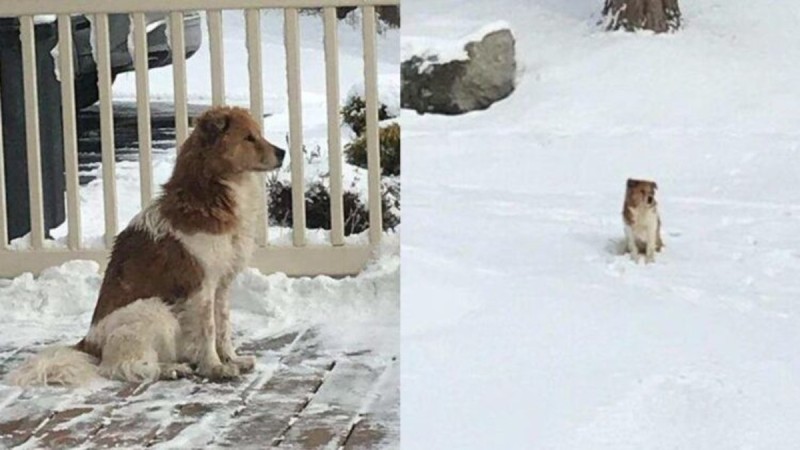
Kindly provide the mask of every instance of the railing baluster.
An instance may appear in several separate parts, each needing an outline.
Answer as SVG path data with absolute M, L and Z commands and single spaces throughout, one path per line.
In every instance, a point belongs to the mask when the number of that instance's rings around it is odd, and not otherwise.
M 74 78 L 71 17 L 66 14 L 58 15 L 58 26 L 59 40 L 58 44 L 59 60 L 59 72 L 61 81 L 62 123 L 66 185 L 68 232 L 67 242 L 69 250 L 77 250 L 81 248 L 81 220 L 79 194 L 78 161 L 76 126 L 76 111 L 74 89 Z
M 324 38 L 326 69 L 327 112 L 330 193 L 331 211 L 331 243 L 335 246 L 341 246 L 344 242 L 344 229 L 342 182 L 342 156 L 339 111 L 339 77 L 338 38 L 336 9 L 332 7 L 325 7 L 324 12 Z
M 251 113 L 261 129 L 263 127 L 263 92 L 262 69 L 261 29 L 260 10 L 256 9 L 249 9 L 245 11 L 249 77 L 250 105 Z M 266 178 L 265 174 L 259 174 L 259 183 L 258 208 L 256 236 L 256 242 L 260 247 L 268 244 L 268 229 L 267 200 L 265 190 Z
M 366 116 L 366 132 L 365 136 L 367 145 L 368 179 L 369 231 L 369 236 L 371 244 L 376 244 L 381 240 L 382 232 L 381 172 L 379 146 L 377 77 L 376 33 L 377 35 L 375 10 L 375 6 L 366 6 L 362 8 L 363 22 L 362 28 L 363 36 Z
M 219 10 L 207 10 L 207 17 L 209 34 L 212 92 L 212 103 L 214 106 L 225 105 L 224 63 L 222 37 L 222 12 Z
M 8 248 L 7 210 L 6 201 L 6 180 L 4 162 L 4 150 L 2 118 L 2 99 L 0 99 L 0 251 Z
M 115 172 L 115 152 L 111 80 L 108 14 L 96 14 L 94 23 L 97 28 L 95 35 L 96 39 L 99 98 L 103 185 L 104 195 L 105 230 L 104 240 L 107 248 L 111 248 L 117 229 L 116 183 Z
M 138 135 L 139 149 L 140 181 L 141 207 L 144 208 L 151 201 L 153 194 L 151 135 L 151 120 L 149 98 L 148 55 L 147 37 L 144 13 L 133 13 L 132 18 L 134 33 L 134 43 L 136 83 Z
M 299 27 L 299 14 L 297 8 L 286 8 L 284 12 L 284 21 L 287 80 L 290 133 L 289 139 L 290 143 L 292 194 L 293 242 L 295 247 L 305 246 L 306 242 L 305 230 L 304 171 L 303 139 L 302 134 L 302 110 L 300 62 Z
M 174 108 L 176 132 L 176 148 L 180 148 L 181 144 L 184 142 L 188 135 L 187 89 L 186 84 L 186 63 L 185 50 L 184 21 L 182 12 L 170 12 L 170 38 L 172 57 L 174 96 Z
M 20 21 L 20 35 L 22 47 L 22 62 L 23 68 L 27 158 L 31 230 L 31 245 L 34 250 L 42 249 L 44 240 L 43 190 L 42 183 L 40 142 L 38 104 L 36 58 L 33 16 L 21 16 Z

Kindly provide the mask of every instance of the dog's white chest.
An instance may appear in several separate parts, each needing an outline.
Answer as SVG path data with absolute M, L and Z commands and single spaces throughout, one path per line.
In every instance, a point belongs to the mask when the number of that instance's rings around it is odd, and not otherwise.
M 206 277 L 217 280 L 234 269 L 237 251 L 232 234 L 218 234 L 200 233 L 188 234 L 178 233 L 178 237 L 189 253 L 197 259 L 203 267 Z
M 196 233 L 190 235 L 179 233 L 179 239 L 193 256 L 198 259 L 205 270 L 206 276 L 214 280 L 239 272 L 247 265 L 254 249 L 254 234 L 256 221 L 258 194 L 257 190 L 259 185 L 255 176 L 250 176 L 241 183 L 229 185 L 236 199 L 238 226 L 230 232 L 222 234 Z
M 658 214 L 655 208 L 649 208 L 633 209 L 629 209 L 632 213 L 633 223 L 628 225 L 633 236 L 638 240 L 643 241 L 647 241 L 648 237 L 656 228 L 658 224 Z

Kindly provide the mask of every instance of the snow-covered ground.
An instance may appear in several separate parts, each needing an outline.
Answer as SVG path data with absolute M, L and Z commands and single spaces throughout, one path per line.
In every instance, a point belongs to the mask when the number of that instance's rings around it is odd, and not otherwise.
M 327 348 L 345 350 L 354 346 L 372 349 L 368 357 L 383 361 L 399 354 L 399 229 L 394 233 L 386 233 L 384 241 L 366 270 L 358 276 L 339 279 L 324 277 L 292 279 L 282 274 L 264 275 L 254 270 L 242 274 L 234 285 L 232 297 L 234 328 L 243 340 L 250 341 L 311 325 L 322 334 Z M 0 319 L 0 345 L 3 349 L 27 347 L 35 343 L 54 341 L 75 342 L 86 333 L 102 279 L 96 264 L 84 261 L 75 261 L 45 271 L 37 278 L 26 274 L 11 280 L 0 280 L 0 305 L 5 313 Z M 305 142 L 310 148 L 321 146 L 320 156 L 305 163 L 307 182 L 318 180 L 327 169 L 325 92 L 321 16 L 302 17 L 303 110 Z M 288 131 L 281 13 L 270 11 L 264 15 L 263 32 L 265 110 L 272 115 L 264 120 L 268 137 L 279 145 L 284 144 Z M 240 12 L 224 12 L 226 76 L 229 103 L 247 105 L 248 99 L 243 20 Z M 399 102 L 399 31 L 387 30 L 378 40 L 381 99 L 397 110 Z M 363 81 L 363 69 L 361 61 L 360 26 L 341 23 L 340 28 L 340 62 L 343 99 Z M 82 227 L 86 246 L 100 245 L 103 231 L 102 180 L 98 179 L 81 188 Z M 117 189 L 119 201 L 119 222 L 123 227 L 139 210 L 138 162 L 123 161 L 117 164 Z M 203 103 L 210 99 L 207 38 L 203 47 L 188 63 L 190 102 Z M 169 99 L 172 88 L 172 69 L 168 67 L 150 71 L 152 99 Z M 175 161 L 173 149 L 154 155 L 154 176 L 157 186 L 167 180 Z M 135 98 L 133 74 L 120 76 L 114 84 L 115 100 Z M 346 184 L 366 188 L 366 172 L 348 165 Z M 289 229 L 272 228 L 273 244 L 289 244 Z M 328 232 L 311 230 L 310 242 L 327 241 Z M 63 241 L 65 225 L 52 233 Z M 363 241 L 367 236 L 351 236 L 351 241 Z M 353 137 L 344 133 L 343 142 Z M 288 178 L 288 169 L 279 176 Z M 386 385 L 389 392 L 397 387 Z
M 791 0 L 774 0 L 756 8 L 747 0 L 697 0 L 681 2 L 686 27 L 674 35 L 606 33 L 597 26 L 602 3 L 595 0 L 502 0 L 487 2 L 407 0 L 403 4 L 404 35 L 419 41 L 455 39 L 498 19 L 508 21 L 515 32 L 520 70 L 517 92 L 488 110 L 457 117 L 420 116 L 403 111 L 404 146 L 413 154 L 404 161 L 402 441 L 406 448 L 599 449 L 792 449 L 800 439 L 800 235 L 800 189 L 796 183 L 800 158 L 800 84 L 800 37 L 796 32 L 800 8 Z M 625 181 L 630 176 L 656 179 L 666 247 L 653 265 L 638 265 L 617 252 Z

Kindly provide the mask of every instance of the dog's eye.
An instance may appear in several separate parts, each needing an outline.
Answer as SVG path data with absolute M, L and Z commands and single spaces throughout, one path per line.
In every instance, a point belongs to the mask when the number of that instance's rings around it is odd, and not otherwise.
M 248 135 L 246 139 L 247 141 L 255 143 L 256 141 L 255 137 L 251 134 L 249 135 Z

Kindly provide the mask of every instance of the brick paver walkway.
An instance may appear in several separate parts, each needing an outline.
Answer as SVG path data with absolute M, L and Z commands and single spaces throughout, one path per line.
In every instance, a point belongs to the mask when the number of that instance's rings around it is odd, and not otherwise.
M 241 449 L 274 447 L 285 448 L 366 449 L 399 448 L 399 362 L 396 355 L 381 357 L 364 348 L 329 351 L 313 328 L 273 337 L 241 345 L 242 352 L 257 354 L 259 364 L 256 371 L 232 383 L 214 384 L 191 380 L 137 384 L 107 383 L 101 388 L 71 390 L 59 388 L 21 389 L 0 384 L 0 448 L 205 448 L 225 447 Z M 32 353 L 33 349 L 0 349 L 0 376 Z

